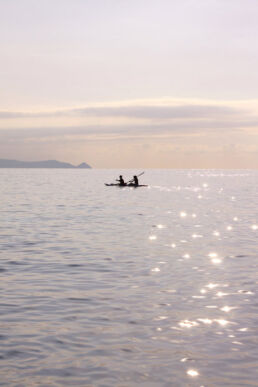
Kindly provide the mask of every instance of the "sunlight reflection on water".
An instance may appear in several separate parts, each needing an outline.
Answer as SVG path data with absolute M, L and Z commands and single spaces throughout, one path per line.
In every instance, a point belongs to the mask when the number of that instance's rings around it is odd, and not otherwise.
M 257 220 L 254 215 L 258 199 L 255 191 L 258 181 L 258 173 L 254 171 L 187 171 L 159 170 L 147 171 L 141 178 L 141 183 L 152 184 L 147 188 L 129 188 L 105 187 L 103 183 L 113 181 L 121 171 L 81 170 L 0 170 L 1 176 L 0 273 L 1 277 L 0 330 L 0 385 L 13 386 L 47 385 L 108 386 L 226 386 L 256 385 L 258 374 L 256 335 L 257 323 Z M 128 179 L 137 172 L 126 170 L 124 174 Z

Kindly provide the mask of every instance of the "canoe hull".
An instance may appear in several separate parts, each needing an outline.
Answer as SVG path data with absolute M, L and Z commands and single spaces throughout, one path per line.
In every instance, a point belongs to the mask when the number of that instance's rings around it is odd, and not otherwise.
M 114 186 L 122 188 L 125 187 L 131 187 L 135 188 L 142 187 L 148 187 L 148 185 L 142 185 L 138 184 L 140 185 L 130 184 L 122 185 L 114 183 L 108 184 L 109 183 L 105 183 L 106 186 Z

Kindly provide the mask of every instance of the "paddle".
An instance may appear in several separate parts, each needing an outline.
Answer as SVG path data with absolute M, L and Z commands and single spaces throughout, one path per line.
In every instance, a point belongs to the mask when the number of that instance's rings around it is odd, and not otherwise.
M 143 172 L 138 175 L 136 176 L 138 177 L 144 174 L 146 172 Z M 131 179 L 131 180 L 126 183 L 126 184 L 130 183 L 134 181 L 134 179 Z

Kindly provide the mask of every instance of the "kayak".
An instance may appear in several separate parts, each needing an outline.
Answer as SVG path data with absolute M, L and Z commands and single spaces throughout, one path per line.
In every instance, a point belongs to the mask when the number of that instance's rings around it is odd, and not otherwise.
M 142 184 L 136 185 L 132 183 L 123 185 L 121 185 L 118 183 L 110 183 L 112 184 L 105 183 L 106 186 L 115 186 L 123 188 L 124 187 L 132 187 L 136 188 L 141 187 L 148 187 L 148 185 L 140 185 Z
M 136 185 L 132 183 L 131 184 L 127 184 L 128 187 L 135 187 L 133 188 L 142 187 L 148 187 L 148 185 L 144 185 L 140 184 Z

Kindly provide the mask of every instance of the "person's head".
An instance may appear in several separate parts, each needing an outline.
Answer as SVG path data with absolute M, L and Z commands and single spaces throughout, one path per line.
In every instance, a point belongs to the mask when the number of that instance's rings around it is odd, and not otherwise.
M 118 176 L 121 178 L 122 178 L 122 175 Z
M 134 177 L 135 178 L 137 178 L 136 174 Z

